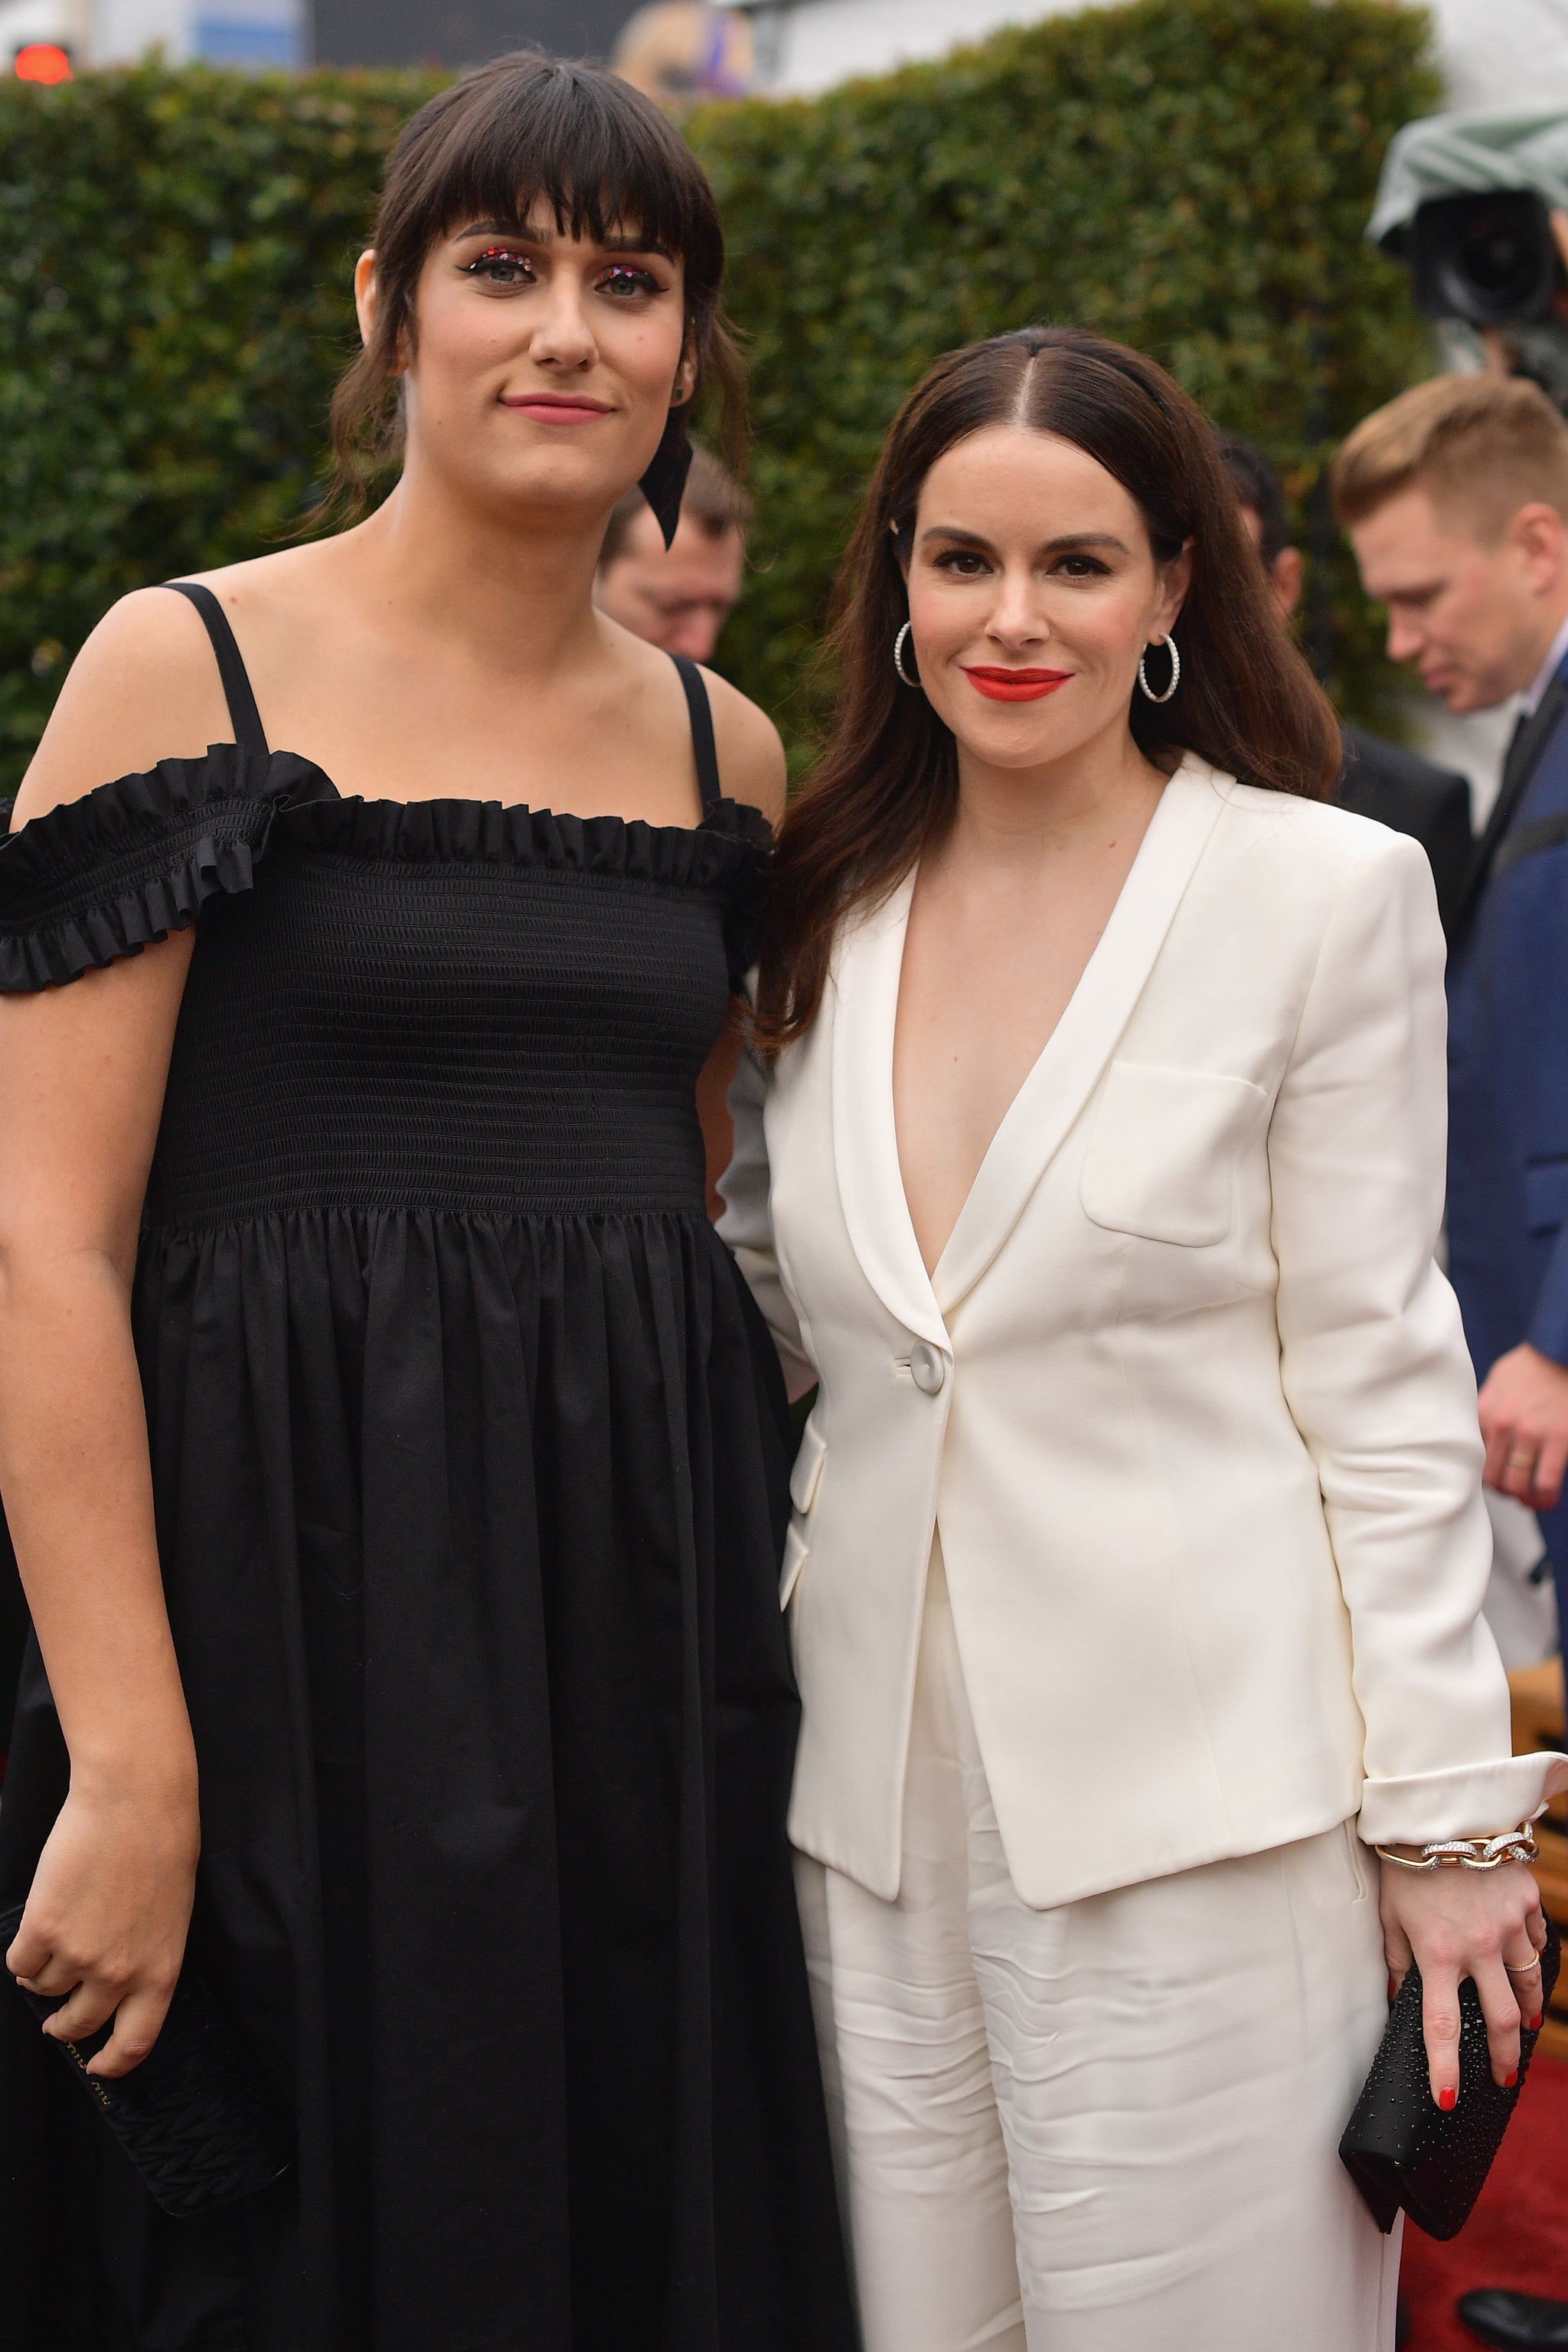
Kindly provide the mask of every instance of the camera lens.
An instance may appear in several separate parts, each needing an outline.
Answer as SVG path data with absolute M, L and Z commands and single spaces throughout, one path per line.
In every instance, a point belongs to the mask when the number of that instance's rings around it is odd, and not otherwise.
M 1521 235 L 1518 213 L 1511 207 L 1494 207 L 1479 213 L 1443 260 L 1441 280 L 1460 315 L 1484 314 L 1500 320 L 1515 318 L 1530 307 L 1536 296 L 1540 269 L 1538 239 L 1527 230 Z
M 1427 199 L 1417 208 L 1411 225 L 1409 257 L 1418 307 L 1427 317 L 1462 320 L 1479 327 L 1514 325 L 1549 315 L 1559 268 L 1546 205 L 1538 194 L 1526 189 Z

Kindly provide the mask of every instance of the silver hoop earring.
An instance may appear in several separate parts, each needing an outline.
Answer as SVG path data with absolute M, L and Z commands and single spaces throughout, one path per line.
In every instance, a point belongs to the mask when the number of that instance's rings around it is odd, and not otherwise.
M 911 677 L 905 671 L 902 659 L 905 642 L 910 636 L 911 624 L 906 621 L 896 635 L 893 648 L 893 665 L 900 679 L 905 686 L 919 690 L 921 687 L 921 681 L 918 675 Z
M 1167 632 L 1160 642 L 1169 651 L 1171 665 L 1171 677 L 1163 693 L 1155 693 L 1149 685 L 1145 668 L 1147 647 L 1140 659 L 1138 668 L 1138 681 L 1146 698 L 1156 704 L 1164 704 L 1172 698 L 1178 686 L 1181 671 L 1180 657 L 1173 635 Z

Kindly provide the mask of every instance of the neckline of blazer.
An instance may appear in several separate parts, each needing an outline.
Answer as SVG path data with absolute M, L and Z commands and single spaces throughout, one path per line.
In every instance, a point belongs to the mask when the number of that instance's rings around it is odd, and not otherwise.
M 944 1318 L 989 1268 L 1096 1085 L 1142 993 L 1174 914 L 1221 813 L 1231 780 L 1189 754 L 1164 788 L 1108 923 L 1055 1030 L 1024 1080 L 995 1131 L 936 1268 L 928 1276 L 910 1220 L 899 1161 L 892 1087 L 893 1045 L 904 941 L 914 883 L 912 873 L 880 907 L 848 929 L 835 952 L 832 1088 L 835 1168 L 847 1231 L 860 1265 L 886 1307 L 912 1333 L 952 1353 Z

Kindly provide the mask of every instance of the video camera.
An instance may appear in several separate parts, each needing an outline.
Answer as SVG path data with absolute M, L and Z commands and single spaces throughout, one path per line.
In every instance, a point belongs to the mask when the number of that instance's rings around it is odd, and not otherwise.
M 1511 369 L 1538 382 L 1568 412 L 1568 273 L 1552 215 L 1568 212 L 1568 107 L 1527 113 L 1457 113 L 1414 122 L 1397 133 L 1385 161 L 1368 236 L 1410 269 L 1416 307 L 1434 322 L 1448 365 L 1474 368 L 1487 357 L 1480 337 L 1502 336 Z

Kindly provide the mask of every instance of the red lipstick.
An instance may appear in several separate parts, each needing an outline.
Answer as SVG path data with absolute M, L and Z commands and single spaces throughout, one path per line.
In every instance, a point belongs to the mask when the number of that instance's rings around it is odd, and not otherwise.
M 1073 673 L 1039 668 L 1019 668 L 977 666 L 964 667 L 964 674 L 978 691 L 992 700 L 1016 702 L 1033 701 L 1054 692 L 1068 682 Z

